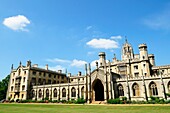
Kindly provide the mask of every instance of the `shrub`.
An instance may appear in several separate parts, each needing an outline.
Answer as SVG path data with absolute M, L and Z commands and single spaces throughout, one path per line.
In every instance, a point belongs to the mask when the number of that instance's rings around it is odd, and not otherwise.
M 78 98 L 75 102 L 75 104 L 84 104 L 86 102 L 84 98 Z M 73 100 L 73 102 L 74 102 L 74 101 Z
M 52 103 L 58 103 L 58 100 L 53 100 Z
M 166 96 L 169 97 L 170 97 L 170 93 L 166 93 Z
M 21 99 L 16 99 L 16 103 L 17 101 L 19 104 L 20 100 Z
M 63 103 L 66 103 L 66 100 L 62 100 L 59 102 Z
M 119 99 L 121 98 L 117 98 L 115 99 L 109 99 L 107 102 L 107 103 L 112 104 L 123 104 L 123 102 Z
M 47 97 L 45 97 L 44 100 L 49 100 L 49 98 Z
M 151 96 L 151 98 L 150 96 L 151 100 L 159 100 L 159 97 L 155 97 Z
M 14 100 L 13 98 L 11 101 L 10 99 L 10 103 L 15 101 Z
M 40 103 L 45 103 L 45 101 L 43 100 L 40 100 L 36 102 Z

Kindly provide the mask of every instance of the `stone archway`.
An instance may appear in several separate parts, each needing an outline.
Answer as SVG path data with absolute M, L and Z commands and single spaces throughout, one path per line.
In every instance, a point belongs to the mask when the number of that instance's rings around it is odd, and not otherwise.
M 93 90 L 93 94 L 92 101 L 104 101 L 104 88 L 102 83 L 101 80 L 97 79 L 93 82 L 92 88 Z

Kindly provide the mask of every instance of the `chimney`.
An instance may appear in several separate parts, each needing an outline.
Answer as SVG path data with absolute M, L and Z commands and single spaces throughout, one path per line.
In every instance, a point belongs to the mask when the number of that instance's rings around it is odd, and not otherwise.
M 33 67 L 38 67 L 38 64 L 34 64 Z
M 58 73 L 62 73 L 62 70 L 58 70 Z
M 68 73 L 68 77 L 71 77 L 71 73 Z
M 78 74 L 78 76 L 81 76 L 81 71 L 79 71 Z
M 31 67 L 31 61 L 29 61 L 31 60 L 27 61 L 27 67 Z
M 48 70 L 48 64 L 46 64 L 45 69 Z

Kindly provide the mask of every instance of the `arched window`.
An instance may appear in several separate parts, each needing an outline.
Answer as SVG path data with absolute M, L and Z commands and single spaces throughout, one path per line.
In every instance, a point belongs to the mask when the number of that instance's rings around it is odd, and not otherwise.
M 73 87 L 71 90 L 71 97 L 76 97 L 76 89 Z
M 170 80 L 168 83 L 168 91 L 170 94 Z
M 49 98 L 49 89 L 47 89 L 46 92 L 46 98 Z
M 42 96 L 42 92 L 40 88 L 39 92 L 39 96 L 37 97 L 41 98 Z
M 150 91 L 150 95 L 153 96 L 157 96 L 158 94 L 157 86 L 156 83 L 152 82 L 151 82 L 149 86 Z
M 62 97 L 66 97 L 66 89 L 64 87 L 62 90 Z
M 81 89 L 81 97 L 84 97 L 84 85 Z
M 118 86 L 118 96 L 124 96 L 124 90 L 122 85 L 120 83 Z
M 57 89 L 55 88 L 53 92 L 54 93 L 54 97 L 57 97 Z
M 132 86 L 133 96 L 139 96 L 140 94 L 139 85 L 136 83 L 135 82 Z

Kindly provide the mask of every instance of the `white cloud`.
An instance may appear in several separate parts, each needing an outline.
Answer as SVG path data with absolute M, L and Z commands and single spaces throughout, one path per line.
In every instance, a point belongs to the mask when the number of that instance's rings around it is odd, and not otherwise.
M 91 51 L 86 54 L 90 56 L 95 54 L 96 53 Z
M 109 49 L 118 48 L 119 47 L 118 44 L 119 46 L 118 42 L 115 41 L 111 39 L 106 39 L 102 38 L 98 39 L 94 38 L 96 39 L 93 39 L 85 44 L 87 44 L 87 45 L 94 48 L 98 48 Z
M 122 36 L 118 35 L 120 36 L 111 36 L 111 39 L 122 39 Z
M 90 30 L 92 27 L 93 26 L 88 26 L 87 25 L 86 30 Z
M 153 29 L 162 29 L 169 30 L 170 28 L 170 9 L 169 9 L 167 10 L 166 10 L 162 12 L 157 14 L 151 15 L 143 20 L 143 23 L 147 26 Z
M 15 31 L 27 31 L 29 30 L 25 28 L 29 23 L 30 25 L 30 21 L 27 19 L 28 18 L 22 15 L 18 15 L 16 16 L 9 17 L 4 19 L 3 24 L 7 27 Z
M 98 68 L 100 65 L 100 61 L 99 60 L 95 60 L 91 62 L 91 68 L 94 69 L 96 68 L 96 62 L 98 62 Z M 106 64 L 107 63 L 110 61 L 106 60 Z
M 54 63 L 70 63 L 72 61 L 60 59 L 59 58 L 55 58 L 53 59 L 47 59 L 46 61 Z
M 50 67 L 49 68 L 49 69 L 55 71 L 62 70 L 63 73 L 65 70 L 65 68 L 60 65 L 56 65 L 58 66 Z
M 99 60 L 95 60 L 91 62 L 91 68 L 94 69 L 96 68 L 96 62 L 98 62 L 98 67 L 100 65 Z
M 77 67 L 80 68 L 84 67 L 84 66 L 87 62 L 86 61 L 74 59 L 75 60 L 67 60 L 56 58 L 52 59 L 47 59 L 46 61 L 54 63 L 60 63 L 61 66 L 61 64 L 73 67 Z
M 86 61 L 74 59 L 71 64 L 71 66 L 78 67 L 79 68 L 84 67 L 87 62 Z

